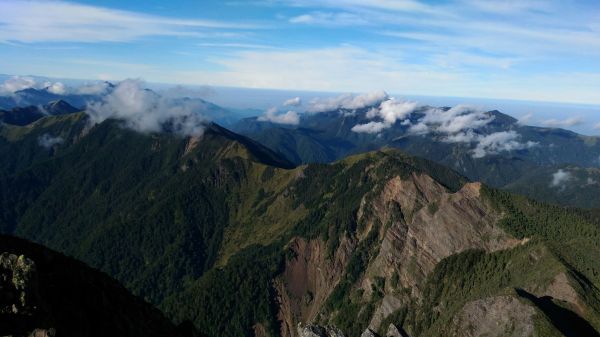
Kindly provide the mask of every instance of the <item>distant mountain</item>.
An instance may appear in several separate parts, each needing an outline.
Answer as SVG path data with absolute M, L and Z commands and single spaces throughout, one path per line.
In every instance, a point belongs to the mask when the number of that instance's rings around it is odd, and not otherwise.
M 584 136 L 563 129 L 545 128 L 521 125 L 517 120 L 498 111 L 490 111 L 480 116 L 487 122 L 469 131 L 456 132 L 453 139 L 446 133 L 435 132 L 419 133 L 410 131 L 423 119 L 430 107 L 419 108 L 404 121 L 399 120 L 377 133 L 359 133 L 352 130 L 355 126 L 374 122 L 367 116 L 372 106 L 350 111 L 340 110 L 302 115 L 299 126 L 284 126 L 252 118 L 244 119 L 232 126 L 233 130 L 252 138 L 275 150 L 296 164 L 331 162 L 349 155 L 386 147 L 398 148 L 411 154 L 429 159 L 452 168 L 472 180 L 482 181 L 495 187 L 502 188 L 537 170 L 557 170 L 563 165 L 571 164 L 580 167 L 600 167 L 600 138 Z M 550 188 L 551 178 L 545 184 L 539 184 L 543 189 L 542 194 L 550 195 L 556 191 Z M 597 199 L 587 204 L 567 202 L 567 204 L 578 206 L 600 205 L 600 192 Z M 482 147 L 483 155 L 475 155 L 478 140 Z M 531 190 L 522 189 L 532 197 L 537 197 L 538 193 Z M 552 201 L 569 201 L 558 197 Z M 469 139 L 460 141 L 456 135 Z M 513 137 L 509 140 L 502 140 L 501 137 Z M 450 108 L 437 109 L 448 112 Z
M 26 127 L 0 125 L 3 158 L 26 148 L 17 166 L 4 164 L 0 178 L 0 230 L 33 240 L 75 257 L 113 276 L 133 292 L 161 308 L 176 323 L 191 319 L 198 330 L 209 336 L 323 336 L 329 331 L 338 331 L 349 337 L 405 333 L 413 337 L 438 336 L 467 336 L 474 330 L 488 335 L 549 336 L 597 336 L 600 329 L 600 254 L 596 246 L 600 235 L 599 213 L 551 206 L 469 182 L 456 172 L 441 165 L 391 149 L 369 152 L 326 164 L 293 165 L 265 146 L 214 124 L 207 124 L 202 136 L 186 137 L 170 132 L 138 133 L 111 119 L 90 127 L 82 113 L 44 118 Z M 32 147 L 44 133 L 64 140 L 53 147 Z
M 0 121 L 7 124 L 22 126 L 29 124 L 45 116 L 41 109 L 35 106 L 29 106 L 24 108 L 16 107 L 9 110 L 0 110 Z
M 187 331 L 183 326 L 178 329 L 157 310 L 142 300 L 133 296 L 123 287 L 105 274 L 88 267 L 82 263 L 41 246 L 17 238 L 0 235 L 0 334 L 18 337 L 33 336 L 140 336 L 170 336 L 193 337 L 193 331 Z
M 81 111 L 81 110 L 74 107 L 62 100 L 55 101 L 51 101 L 46 104 L 38 106 L 16 107 L 9 110 L 0 110 L 0 121 L 7 124 L 22 126 L 32 123 L 48 115 L 58 115 L 69 114 Z
M 37 89 L 35 88 L 28 88 L 26 89 L 20 90 L 8 96 L 0 96 L 0 109 L 11 109 L 16 107 L 35 106 L 43 106 L 53 102 L 63 101 L 81 111 L 89 102 L 93 102 L 99 100 L 102 94 L 73 93 L 59 94 L 51 92 L 46 88 Z M 114 85 L 105 81 L 107 90 L 103 95 L 114 89 Z

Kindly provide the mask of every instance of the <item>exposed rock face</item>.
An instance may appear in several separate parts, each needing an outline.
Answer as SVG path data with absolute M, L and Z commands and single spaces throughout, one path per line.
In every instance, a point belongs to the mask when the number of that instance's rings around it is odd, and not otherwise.
M 397 297 L 392 294 L 388 294 L 384 296 L 384 297 L 379 307 L 375 311 L 371 320 L 369 327 L 374 330 L 378 328 L 383 320 L 390 315 L 404 304 L 406 304 L 401 299 Z
M 371 199 L 363 198 L 358 214 L 359 219 L 367 222 L 367 231 L 377 223 L 383 224 L 380 234 L 381 239 L 378 256 L 371 260 L 358 286 L 363 290 L 364 301 L 371 299 L 376 279 L 384 279 L 384 296 L 375 310 L 368 327 L 372 331 L 378 331 L 384 319 L 406 304 L 411 299 L 420 299 L 421 287 L 429 273 L 433 271 L 437 263 L 448 256 L 470 249 L 481 249 L 491 252 L 516 246 L 521 243 L 495 225 L 502 215 L 496 213 L 480 196 L 481 185 L 477 183 L 467 183 L 458 191 L 453 193 L 427 175 L 414 173 L 407 178 L 396 177 L 389 180 L 378 195 Z M 325 243 L 318 240 L 308 241 L 298 238 L 289 244 L 296 257 L 287 262 L 282 277 L 275 282 L 280 298 L 279 318 L 282 322 L 282 336 L 295 336 L 295 322 L 311 322 L 316 320 L 325 301 L 339 281 L 356 244 L 345 237 L 332 258 L 326 256 Z M 410 289 L 399 294 L 399 289 Z
M 454 319 L 450 328 L 448 336 L 463 337 L 499 337 L 503 336 L 510 337 L 520 337 L 533 336 L 534 331 L 533 318 L 535 312 L 534 308 L 521 302 L 513 296 L 496 296 L 467 303 Z
M 295 239 L 289 244 L 289 248 L 295 255 L 294 259 L 287 261 L 283 275 L 275 282 L 279 297 L 280 308 L 279 317 L 281 321 L 281 336 L 296 336 L 296 322 L 309 321 L 314 321 L 326 300 L 335 287 L 343 273 L 354 246 L 349 240 L 343 240 L 331 260 L 327 257 L 326 246 L 324 242 L 318 239 L 309 241 L 302 239 Z
M 413 174 L 411 178 L 403 181 L 398 177 L 389 181 L 374 208 L 377 216 L 383 220 L 391 219 L 390 227 L 385 234 L 379 255 L 371 265 L 367 275 L 390 277 L 394 271 L 398 271 L 400 287 L 414 289 L 413 293 L 418 294 L 419 286 L 425 278 L 442 259 L 465 250 L 477 248 L 492 251 L 509 248 L 514 246 L 520 242 L 508 235 L 495 225 L 500 216 L 490 209 L 479 196 L 480 183 L 467 183 L 459 192 L 451 193 L 429 176 Z M 402 218 L 395 220 L 390 214 L 398 207 L 402 214 Z M 364 284 L 365 292 L 369 292 L 370 284 Z
M 344 337 L 344 334 L 338 329 L 334 327 L 329 326 L 325 327 L 320 326 L 311 324 L 303 325 L 300 322 L 297 327 L 298 336 L 301 337 Z
M 414 174 L 409 179 L 403 180 L 397 177 L 388 182 L 380 196 L 372 205 L 373 215 L 389 226 L 385 232 L 379 254 L 369 266 L 362 283 L 365 298 L 370 298 L 374 277 L 382 277 L 386 279 L 386 293 L 391 294 L 393 289 L 410 288 L 411 296 L 418 298 L 421 291 L 420 286 L 439 261 L 451 255 L 470 249 L 481 249 L 492 251 L 513 247 L 520 243 L 495 225 L 500 217 L 480 197 L 480 183 L 469 183 L 456 193 L 451 193 L 429 176 Z M 378 330 L 381 322 L 394 311 L 401 307 L 403 300 L 395 295 L 387 295 L 375 312 L 369 326 L 373 330 Z M 396 277 L 395 285 L 391 282 L 392 277 Z

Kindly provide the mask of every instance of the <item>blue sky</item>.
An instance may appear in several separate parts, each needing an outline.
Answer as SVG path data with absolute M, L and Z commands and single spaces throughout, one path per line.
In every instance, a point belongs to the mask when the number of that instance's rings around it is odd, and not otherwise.
M 407 95 L 478 97 L 600 104 L 600 5 L 597 1 L 509 0 L 501 1 L 473 0 L 425 1 L 409 0 L 345 0 L 149 1 L 106 0 L 102 1 L 44 1 L 0 0 L 0 73 L 75 78 L 117 80 L 127 78 L 142 78 L 151 82 L 339 92 L 362 92 L 382 89 L 392 93 Z

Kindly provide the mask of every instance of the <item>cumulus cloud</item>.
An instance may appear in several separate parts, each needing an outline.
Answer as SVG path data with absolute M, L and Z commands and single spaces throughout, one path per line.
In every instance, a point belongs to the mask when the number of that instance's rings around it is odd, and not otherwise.
M 583 121 L 580 117 L 572 117 L 562 120 L 552 119 L 546 120 L 542 122 L 542 125 L 549 127 L 555 128 L 566 127 L 570 127 L 578 125 L 582 125 Z
M 376 91 L 359 95 L 346 94 L 335 97 L 325 98 L 317 98 L 312 100 L 309 104 L 308 112 L 322 112 L 333 111 L 341 109 L 350 110 L 355 110 L 376 105 L 388 99 L 388 94 L 384 91 Z
M 291 98 L 285 101 L 284 100 L 283 106 L 299 106 L 302 104 L 301 99 L 300 97 L 293 97 L 295 98 Z
M 62 137 L 58 136 L 54 137 L 47 133 L 45 133 L 38 138 L 38 145 L 39 145 L 45 148 L 51 148 L 55 146 L 56 145 L 61 144 L 65 141 Z
M 521 136 L 515 131 L 505 131 L 488 134 L 477 131 L 494 120 L 494 115 L 466 105 L 458 105 L 449 109 L 432 108 L 420 109 L 417 103 L 400 101 L 390 98 L 367 111 L 365 115 L 366 118 L 376 120 L 363 124 L 354 125 L 351 131 L 374 134 L 378 133 L 400 121 L 403 126 L 408 126 L 407 133 L 413 135 L 420 135 L 433 134 L 441 137 L 441 141 L 452 143 L 473 143 L 472 156 L 476 158 L 481 158 L 491 154 L 525 149 L 535 147 L 538 143 L 529 141 L 524 143 L 520 141 Z M 413 113 L 415 118 L 409 119 Z
M 520 136 L 517 132 L 510 130 L 512 131 L 505 131 L 493 133 L 488 135 L 480 136 L 477 139 L 477 144 L 475 148 L 472 152 L 472 156 L 475 158 L 482 158 L 490 154 L 495 154 L 506 151 L 506 152 L 524 149 L 533 147 L 537 145 L 537 143 L 529 141 L 525 143 L 518 142 Z
M 202 115 L 203 105 L 198 102 L 187 100 L 176 100 L 161 96 L 152 91 L 145 89 L 142 81 L 129 79 L 118 83 L 112 91 L 97 102 L 90 103 L 86 109 L 92 123 L 99 123 L 110 118 L 124 121 L 126 126 L 141 132 L 159 132 L 167 128 L 173 131 L 184 135 L 197 136 L 202 134 L 206 120 Z
M 266 121 L 279 124 L 298 125 L 300 121 L 300 117 L 298 113 L 294 111 L 288 111 L 285 113 L 279 114 L 277 109 L 273 107 L 267 110 L 262 116 L 258 117 L 258 121 Z
M 380 103 L 379 107 L 373 107 L 366 113 L 366 117 L 370 119 L 379 118 L 383 120 L 383 122 L 371 122 L 354 126 L 351 130 L 355 132 L 374 133 L 378 133 L 387 128 L 389 128 L 399 120 L 405 120 L 417 107 L 417 102 L 412 102 L 398 101 L 392 97 L 391 99 L 385 100 Z
M 571 173 L 565 170 L 561 169 L 560 169 L 552 175 L 552 180 L 550 184 L 551 187 L 560 187 L 561 189 L 565 187 L 566 183 L 567 183 L 573 179 L 573 177 Z
M 417 102 L 408 102 L 398 101 L 393 98 L 382 102 L 379 107 L 378 114 L 385 122 L 389 124 L 394 124 L 398 120 L 403 120 L 409 116 L 417 107 Z
M 44 83 L 44 86 L 48 92 L 58 95 L 65 95 L 67 91 L 66 87 L 63 83 L 59 82 L 51 83 L 52 82 L 48 82 Z
M 458 105 L 446 111 L 447 110 L 435 108 L 426 110 L 424 117 L 419 121 L 429 126 L 432 131 L 441 133 L 452 134 L 471 129 L 476 129 L 484 126 L 490 123 L 494 118 L 494 116 L 467 105 Z

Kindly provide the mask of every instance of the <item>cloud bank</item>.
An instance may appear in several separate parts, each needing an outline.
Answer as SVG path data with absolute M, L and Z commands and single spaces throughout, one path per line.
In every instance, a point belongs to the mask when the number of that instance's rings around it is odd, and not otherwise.
M 21 90 L 30 89 L 45 90 L 56 95 L 69 95 L 73 94 L 84 95 L 98 95 L 105 94 L 109 91 L 110 84 L 106 82 L 94 82 L 84 83 L 76 87 L 71 87 L 67 86 L 61 82 L 39 81 L 31 77 L 23 76 L 12 76 L 0 84 L 0 95 L 5 96 L 10 96 Z
M 359 95 L 346 94 L 335 97 L 325 98 L 316 98 L 310 101 L 307 111 L 312 113 L 333 111 L 342 109 L 347 110 L 356 110 L 376 105 L 388 99 L 388 96 L 386 92 L 381 90 Z
M 117 84 L 113 90 L 99 101 L 88 105 L 87 112 L 92 123 L 100 123 L 110 118 L 124 121 L 126 126 L 139 132 L 159 132 L 166 129 L 187 136 L 198 136 L 202 134 L 206 120 L 201 113 L 205 107 L 201 102 L 190 100 L 176 100 L 161 96 L 152 91 L 145 89 L 142 81 L 129 79 Z

